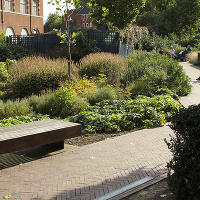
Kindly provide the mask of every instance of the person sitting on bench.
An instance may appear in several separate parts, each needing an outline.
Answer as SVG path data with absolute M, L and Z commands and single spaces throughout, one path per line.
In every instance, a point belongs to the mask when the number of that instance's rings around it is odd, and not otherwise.
M 191 51 L 191 46 L 189 45 L 188 45 L 186 50 L 185 48 L 185 50 L 180 52 L 180 57 L 181 61 L 186 61 L 186 57 L 188 53 L 189 54 L 192 50 Z

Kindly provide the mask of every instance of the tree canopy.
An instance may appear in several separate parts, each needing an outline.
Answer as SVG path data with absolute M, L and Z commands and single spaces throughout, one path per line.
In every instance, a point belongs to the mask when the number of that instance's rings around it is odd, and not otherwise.
M 93 18 L 94 22 L 96 22 L 96 24 L 105 24 L 109 22 L 110 23 L 114 26 L 120 29 L 121 29 L 127 26 L 127 25 L 135 20 L 137 15 L 139 14 L 139 10 L 145 5 L 145 0 L 100 0 L 102 1 L 96 0 L 90 0 L 90 1 L 89 5 L 92 7 L 92 11 L 91 15 Z
M 137 24 L 140 25 L 147 26 L 151 29 L 159 34 L 165 34 L 174 32 L 176 33 L 180 33 L 183 31 L 195 28 L 198 23 L 200 16 L 200 0 L 147 0 L 146 5 L 140 13 L 140 14 L 137 19 Z
M 62 24 L 62 16 L 60 16 L 57 12 L 55 13 L 50 13 L 47 19 L 47 20 L 44 25 L 44 31 L 47 32 L 52 31 L 54 29 L 58 29 L 58 30 L 61 28 Z

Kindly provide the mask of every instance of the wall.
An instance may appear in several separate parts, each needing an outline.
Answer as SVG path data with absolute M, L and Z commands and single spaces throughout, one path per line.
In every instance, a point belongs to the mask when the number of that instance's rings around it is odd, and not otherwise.
M 23 28 L 27 28 L 28 34 L 30 34 L 32 30 L 32 33 L 34 28 L 39 30 L 40 34 L 44 32 L 43 21 L 43 0 L 40 0 L 39 3 L 39 14 L 40 15 L 36 16 L 31 15 L 31 26 L 30 23 L 30 0 L 28 1 L 27 12 L 28 10 L 27 14 L 24 14 L 20 13 L 20 0 L 14 0 L 14 10 L 13 12 L 7 11 L 5 11 L 4 4 L 4 0 L 2 0 L 3 2 L 3 27 L 2 24 L 2 14 L 0 16 L 0 30 L 7 31 L 5 30 L 9 27 L 12 27 L 14 31 L 15 35 L 20 35 Z M 1 7 L 0 8 L 0 12 L 2 13 Z M 1 2 L 0 1 L 0 6 L 1 6 Z

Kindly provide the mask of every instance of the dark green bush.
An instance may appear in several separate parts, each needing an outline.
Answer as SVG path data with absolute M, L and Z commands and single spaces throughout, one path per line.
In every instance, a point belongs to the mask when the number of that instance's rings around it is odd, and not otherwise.
M 6 42 L 0 42 L 0 62 L 4 62 L 7 60 L 5 59 L 17 60 L 24 57 L 28 55 L 28 51 L 21 46 L 15 45 L 11 45 Z
M 134 87 L 137 94 L 140 88 L 145 91 L 152 90 L 152 88 L 158 86 L 162 88 L 168 88 L 174 92 L 179 95 L 187 95 L 191 90 L 191 86 L 189 77 L 184 73 L 181 65 L 176 61 L 172 59 L 167 56 L 156 54 L 152 54 L 151 52 L 141 51 L 134 51 L 134 53 L 129 56 L 128 61 L 128 69 L 126 72 L 122 82 L 126 85 L 132 84 L 132 92 L 134 97 Z
M 4 102 L 0 100 L 0 119 L 8 118 L 10 117 L 14 117 L 22 115 L 27 115 L 33 113 L 32 109 L 29 105 L 27 100 L 21 100 L 23 101 L 18 100 L 14 101 L 9 100 L 5 102 Z
M 167 166 L 169 171 L 168 178 L 168 183 L 175 196 L 176 200 L 200 200 L 200 192 L 199 188 L 200 182 L 200 105 L 195 105 L 188 108 L 184 108 L 179 111 L 172 119 L 172 123 L 171 127 L 174 131 L 175 135 L 172 135 L 170 141 L 167 142 L 168 147 L 172 153 L 173 157 Z
M 25 58 L 20 60 L 16 63 L 12 64 L 9 68 L 10 80 L 10 86 L 14 97 L 23 97 L 28 96 L 34 94 L 39 94 L 41 91 L 50 89 L 53 90 L 58 88 L 60 82 L 66 80 L 68 77 L 68 64 L 67 60 L 63 59 L 59 59 L 53 60 L 41 57 L 27 57 Z
M 85 57 L 81 60 L 79 73 L 82 77 L 85 76 L 89 77 L 90 78 L 94 76 L 97 77 L 100 75 L 98 74 L 102 74 L 106 75 L 108 82 L 112 84 L 118 84 L 123 76 L 124 72 L 127 68 L 127 64 L 126 60 L 122 56 L 109 53 L 93 53 L 95 54 L 91 54 Z
M 75 37 L 73 39 L 71 46 L 71 56 L 73 61 L 78 62 L 85 56 L 91 53 L 99 52 L 100 50 L 96 45 L 96 41 L 94 40 L 88 40 L 87 33 L 83 32 L 79 31 L 81 32 L 77 32 Z M 62 57 L 60 58 L 65 58 L 69 59 L 68 46 L 69 45 L 64 44 L 57 47 L 56 47 L 52 50 L 49 52 L 49 56 L 53 58 L 57 58 Z
M 159 51 L 159 48 L 162 48 L 164 52 L 164 54 L 168 54 L 171 46 L 173 46 L 175 50 L 177 50 L 181 48 L 181 45 L 177 42 L 179 42 L 177 38 L 165 36 L 164 37 L 156 34 L 154 33 L 150 34 L 144 34 L 141 38 L 137 38 L 139 39 L 133 41 L 133 45 L 134 49 L 138 50 L 142 50 L 151 51 L 155 48 L 157 48 L 157 51 Z
M 89 107 L 89 109 L 85 111 L 80 113 L 72 118 L 72 121 L 82 123 L 85 128 L 85 131 L 93 133 L 98 132 L 115 132 L 119 131 L 130 130 L 134 128 L 140 128 L 155 127 L 163 125 L 166 121 L 166 118 L 168 118 L 174 113 L 178 111 L 180 107 L 179 103 L 171 97 L 167 95 L 163 96 L 156 96 L 152 98 L 148 97 L 141 96 L 134 100 L 128 100 L 130 101 L 122 100 L 110 100 L 102 101 L 94 106 Z
M 36 114 L 32 114 L 34 115 L 30 115 L 24 116 L 25 115 L 15 117 L 11 117 L 7 119 L 4 119 L 0 120 L 0 127 L 4 127 L 9 126 L 16 125 L 20 124 L 25 123 L 36 121 L 47 119 L 48 119 L 48 116 L 46 115 Z

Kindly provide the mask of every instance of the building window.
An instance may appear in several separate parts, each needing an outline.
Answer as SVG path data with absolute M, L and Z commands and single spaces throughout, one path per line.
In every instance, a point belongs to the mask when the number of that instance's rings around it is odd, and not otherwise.
M 86 22 L 86 27 L 89 28 L 89 24 L 87 23 Z
M 24 36 L 28 36 L 28 32 L 26 28 L 23 28 L 21 32 L 21 35 Z
M 14 1 L 12 0 L 5 0 L 5 10 L 10 11 L 14 11 Z
M 83 23 L 82 26 L 83 30 L 85 27 L 85 23 Z
M 6 36 L 8 36 L 15 35 L 14 30 L 10 27 L 9 26 L 6 30 Z
M 27 6 L 27 0 L 20 0 L 20 12 L 24 14 L 25 14 L 29 13 L 26 11 L 28 11 Z
M 32 3 L 32 14 L 35 15 L 39 15 L 39 1 L 37 0 L 33 0 Z
M 92 29 L 92 22 L 90 22 L 90 26 Z

